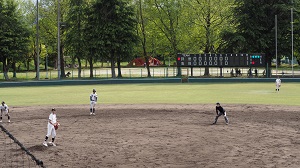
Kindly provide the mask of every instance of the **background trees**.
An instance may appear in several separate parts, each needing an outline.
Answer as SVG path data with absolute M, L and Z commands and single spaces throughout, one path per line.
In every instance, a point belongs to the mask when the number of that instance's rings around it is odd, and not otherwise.
M 15 63 L 23 60 L 28 51 L 29 45 L 29 31 L 27 27 L 24 23 L 22 19 L 22 15 L 17 12 L 17 5 L 14 1 L 6 0 L 0 0 L 0 18 L 1 22 L 0 27 L 0 57 L 3 67 L 3 72 L 6 80 L 10 79 L 7 74 L 8 71 L 11 65 L 15 71 L 16 70 Z
M 78 65 L 78 76 L 81 77 L 82 61 L 88 61 L 91 78 L 93 75 L 94 63 L 110 61 L 112 77 L 122 77 L 121 62 L 128 61 L 135 57 L 144 56 L 147 60 L 148 56 L 159 57 L 164 63 L 167 59 L 175 62 L 177 53 L 209 53 L 220 52 L 229 53 L 248 52 L 252 53 L 259 52 L 266 53 L 269 67 L 275 56 L 275 15 L 278 15 L 278 51 L 279 59 L 284 56 L 291 57 L 291 7 L 294 11 L 294 55 L 299 56 L 299 18 L 298 14 L 299 0 L 279 0 L 262 1 L 240 0 L 146 0 L 63 0 L 61 4 L 61 23 L 59 28 L 61 32 L 61 61 L 62 77 L 64 77 L 64 61 L 65 56 L 71 59 L 71 66 Z M 36 7 L 32 1 L 0 0 L 1 23 L 0 28 L 0 54 L 4 75 L 9 69 L 17 71 L 22 62 L 26 62 L 26 70 L 31 70 L 29 64 L 33 61 L 35 66 L 34 70 L 41 65 L 47 69 L 47 63 L 52 67 L 57 68 L 57 25 L 57 0 L 46 0 L 40 1 L 39 31 L 40 35 L 40 65 L 36 65 L 37 54 L 35 49 L 36 29 Z M 209 75 L 208 68 L 203 75 Z M 148 67 L 148 77 L 152 76 Z M 117 75 L 114 68 L 118 69 Z

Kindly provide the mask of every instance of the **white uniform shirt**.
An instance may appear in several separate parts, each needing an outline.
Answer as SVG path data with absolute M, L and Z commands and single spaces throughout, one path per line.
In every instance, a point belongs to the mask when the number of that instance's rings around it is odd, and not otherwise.
M 278 77 L 275 82 L 277 86 L 280 86 L 281 85 L 281 81 Z
M 90 96 L 90 101 L 98 102 L 97 101 L 97 94 L 95 93 L 91 93 Z
M 9 107 L 5 104 L 3 105 L 1 105 L 1 110 L 7 113 L 8 113 L 8 111 Z
M 57 122 L 56 114 L 51 113 L 49 116 L 49 119 L 51 121 L 51 123 L 48 121 L 48 125 L 49 127 L 54 126 L 52 124 L 55 124 Z M 51 124 L 51 123 L 53 123 Z

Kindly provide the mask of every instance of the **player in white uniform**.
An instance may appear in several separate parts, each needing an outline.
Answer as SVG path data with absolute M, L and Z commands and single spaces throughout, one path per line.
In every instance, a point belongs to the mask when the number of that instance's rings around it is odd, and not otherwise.
M 95 115 L 95 107 L 97 100 L 98 96 L 97 98 L 96 90 L 94 89 L 93 88 L 93 93 L 90 94 L 90 115 Z
M 8 116 L 8 121 L 10 124 L 10 119 L 9 108 L 5 103 L 3 100 L 2 103 L 0 104 L 2 104 L 0 108 L 1 110 L 0 122 L 2 122 L 2 118 L 3 112 L 5 116 Z
M 275 82 L 276 88 L 276 90 L 278 93 L 281 85 L 281 81 L 279 77 L 278 76 Z
M 56 109 L 54 108 L 52 108 L 52 111 L 50 115 L 49 116 L 47 128 L 47 134 L 43 143 L 44 146 L 48 146 L 47 141 L 50 135 L 51 137 L 52 135 L 52 141 L 49 143 L 53 146 L 57 146 L 56 145 L 54 142 L 56 135 L 56 131 L 54 127 L 57 123 L 58 126 L 60 124 L 57 122 L 57 118 L 55 112 L 56 114 Z

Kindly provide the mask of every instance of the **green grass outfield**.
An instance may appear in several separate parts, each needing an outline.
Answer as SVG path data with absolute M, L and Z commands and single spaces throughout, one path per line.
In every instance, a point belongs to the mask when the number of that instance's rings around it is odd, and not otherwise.
M 198 83 L 190 84 L 186 83 L 182 84 L 123 84 L 101 85 L 60 86 L 21 87 L 1 88 L 0 100 L 4 100 L 10 106 L 25 106 L 71 104 L 89 104 L 89 96 L 93 88 L 97 89 L 98 99 L 98 104 L 153 104 L 157 103 L 180 104 L 200 104 L 220 102 L 224 104 L 258 104 L 291 105 L 299 105 L 300 99 L 300 83 L 283 83 L 283 84 L 279 93 L 275 93 L 275 83 L 233 83 L 235 84 L 225 83 L 218 84 L 206 83 L 202 84 Z

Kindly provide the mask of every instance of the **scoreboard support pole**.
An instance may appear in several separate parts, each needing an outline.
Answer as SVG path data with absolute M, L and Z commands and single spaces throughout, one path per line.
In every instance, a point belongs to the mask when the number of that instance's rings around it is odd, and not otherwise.
M 191 67 L 191 77 L 193 77 L 193 67 Z
M 220 77 L 223 77 L 222 69 L 224 68 L 220 67 Z

